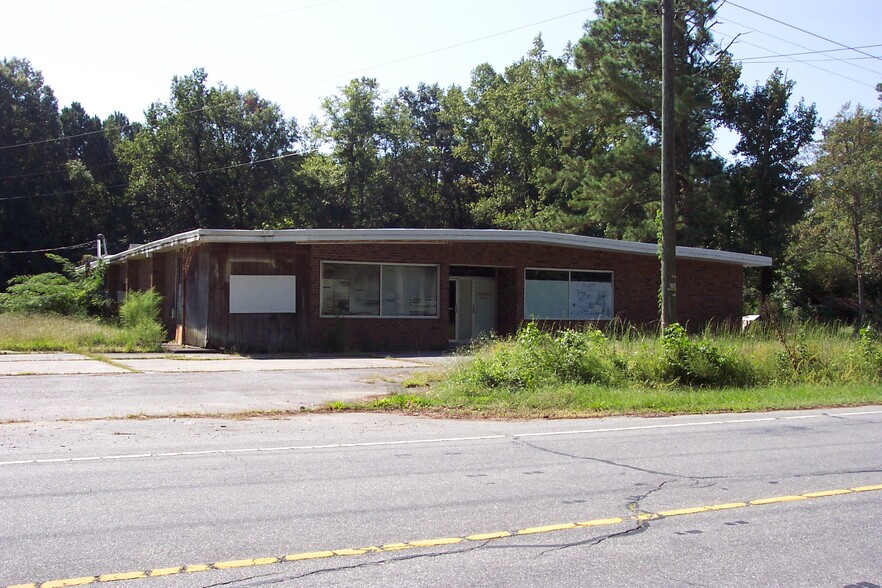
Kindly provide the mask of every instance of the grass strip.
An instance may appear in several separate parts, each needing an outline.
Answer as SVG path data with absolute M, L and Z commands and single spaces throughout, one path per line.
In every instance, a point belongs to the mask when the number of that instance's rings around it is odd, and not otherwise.
M 513 419 L 595 417 L 620 415 L 653 416 L 779 410 L 858 406 L 882 403 L 882 390 L 878 385 L 866 384 L 823 385 L 819 384 L 796 384 L 748 388 L 699 389 L 689 388 L 608 387 L 595 385 L 557 385 L 515 392 L 502 389 L 465 389 L 443 385 L 417 391 L 405 391 L 363 401 L 330 403 L 325 409 L 331 411 L 380 411 L 453 417 L 483 417 Z

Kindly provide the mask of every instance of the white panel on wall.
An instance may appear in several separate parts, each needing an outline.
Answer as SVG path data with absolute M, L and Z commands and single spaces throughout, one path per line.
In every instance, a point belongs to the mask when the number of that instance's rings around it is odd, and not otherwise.
M 230 294 L 229 305 L 231 314 L 254 313 L 296 313 L 296 277 L 291 275 L 230 275 Z

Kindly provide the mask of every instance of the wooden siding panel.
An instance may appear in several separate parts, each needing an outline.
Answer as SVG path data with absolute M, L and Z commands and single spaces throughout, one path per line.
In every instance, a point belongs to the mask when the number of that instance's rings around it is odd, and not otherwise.
M 307 348 L 308 318 L 309 299 L 308 294 L 308 252 L 301 246 L 292 244 L 240 245 L 219 244 L 211 246 L 212 285 L 209 303 L 210 341 L 212 346 L 243 351 L 274 352 L 297 351 Z M 272 313 L 230 314 L 229 309 L 230 275 L 296 275 L 297 312 L 293 313 Z

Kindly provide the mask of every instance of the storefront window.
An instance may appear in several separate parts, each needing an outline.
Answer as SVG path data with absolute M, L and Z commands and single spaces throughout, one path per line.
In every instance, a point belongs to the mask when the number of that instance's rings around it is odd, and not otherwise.
M 614 317 L 612 272 L 527 269 L 525 275 L 525 319 L 566 320 L 610 320 Z
M 327 262 L 322 264 L 321 297 L 321 316 L 428 317 L 438 317 L 438 266 Z

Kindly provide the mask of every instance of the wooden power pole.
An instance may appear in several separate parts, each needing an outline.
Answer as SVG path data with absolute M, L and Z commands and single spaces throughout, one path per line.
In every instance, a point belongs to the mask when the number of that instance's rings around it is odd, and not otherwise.
M 662 0 L 662 87 L 661 164 L 662 204 L 661 209 L 662 225 L 660 249 L 661 253 L 661 323 L 663 328 L 677 322 L 676 309 L 676 212 L 675 189 L 674 132 L 674 74 L 673 41 L 674 15 L 673 0 Z

